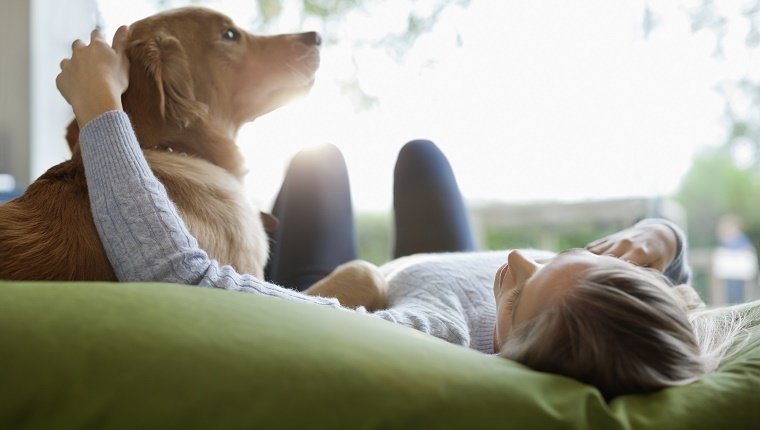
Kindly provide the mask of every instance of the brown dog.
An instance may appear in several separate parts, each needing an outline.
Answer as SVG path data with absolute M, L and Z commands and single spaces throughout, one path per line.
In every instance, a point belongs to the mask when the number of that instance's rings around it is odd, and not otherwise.
M 151 168 L 164 185 L 190 230 L 211 257 L 240 271 L 261 277 L 268 254 L 268 243 L 258 211 L 249 205 L 242 186 L 245 170 L 242 157 L 235 144 L 236 134 L 242 125 L 308 91 L 319 63 L 319 34 L 311 33 L 259 37 L 243 31 L 224 15 L 203 8 L 184 8 L 158 14 L 132 24 L 129 35 L 130 85 L 122 100 Z M 111 280 L 115 278 L 92 221 L 82 161 L 77 146 L 78 130 L 74 122 L 66 134 L 73 154 L 72 159 L 51 168 L 33 183 L 21 197 L 0 206 L 0 279 Z

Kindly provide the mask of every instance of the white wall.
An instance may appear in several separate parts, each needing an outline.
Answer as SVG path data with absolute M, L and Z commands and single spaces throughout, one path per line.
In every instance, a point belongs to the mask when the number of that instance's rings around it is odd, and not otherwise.
M 30 63 L 29 46 L 29 34 L 30 10 L 27 0 L 6 0 L 0 3 L 0 58 L 4 59 L 0 63 L 0 173 L 7 172 L 19 179 L 29 177 L 29 153 L 28 149 L 30 120 L 30 86 L 29 67 Z
M 0 64 L 0 172 L 10 172 L 23 188 L 51 166 L 68 158 L 69 152 L 64 137 L 65 127 L 73 117 L 70 109 L 55 88 L 55 80 L 61 59 L 70 55 L 70 44 L 76 38 L 85 39 L 97 21 L 96 0 L 3 0 L 0 4 L 0 58 L 4 59 Z

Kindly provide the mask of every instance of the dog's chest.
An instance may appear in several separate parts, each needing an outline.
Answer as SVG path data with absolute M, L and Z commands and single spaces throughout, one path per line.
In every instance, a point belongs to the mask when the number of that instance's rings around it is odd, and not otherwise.
M 262 278 L 265 264 L 268 257 L 268 241 L 260 215 L 260 211 L 251 204 L 240 181 L 224 169 L 202 160 L 175 154 L 157 153 L 153 151 L 145 151 L 146 157 L 154 172 L 167 189 L 167 193 L 177 207 L 190 232 L 197 238 L 200 247 L 221 264 L 228 264 L 241 273 L 247 273 Z

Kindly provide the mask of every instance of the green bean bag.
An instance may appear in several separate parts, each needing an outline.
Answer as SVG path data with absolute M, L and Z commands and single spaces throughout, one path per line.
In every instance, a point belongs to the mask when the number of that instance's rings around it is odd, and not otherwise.
M 508 360 L 471 351 L 387 322 L 314 306 L 226 291 L 162 284 L 0 282 L 0 429 L 149 429 L 398 428 L 427 429 L 536 428 L 665 429 L 760 428 L 760 346 L 752 342 L 718 371 L 689 386 L 667 389 L 652 395 L 621 396 L 608 405 L 595 389 L 567 378 L 536 372 Z

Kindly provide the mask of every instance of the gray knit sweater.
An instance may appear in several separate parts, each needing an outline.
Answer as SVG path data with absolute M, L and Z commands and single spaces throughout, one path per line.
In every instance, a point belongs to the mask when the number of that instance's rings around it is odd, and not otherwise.
M 388 309 L 369 314 L 364 308 L 352 309 L 343 308 L 335 299 L 308 296 L 235 271 L 232 267 L 222 266 L 208 257 L 188 230 L 162 185 L 152 173 L 138 144 L 127 115 L 119 110 L 103 114 L 86 125 L 80 134 L 80 145 L 85 165 L 91 206 L 97 230 L 119 281 L 158 281 L 216 288 L 274 297 L 368 315 L 422 331 L 452 343 L 470 347 L 484 353 L 493 353 L 493 329 L 496 319 L 495 304 L 492 292 L 493 277 L 497 268 L 505 261 L 507 251 L 415 255 L 395 260 L 381 267 L 388 280 L 389 290 Z M 684 283 L 688 278 L 688 269 L 685 265 L 685 239 L 678 228 L 669 223 L 679 237 L 679 255 L 666 272 L 674 283 Z

